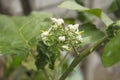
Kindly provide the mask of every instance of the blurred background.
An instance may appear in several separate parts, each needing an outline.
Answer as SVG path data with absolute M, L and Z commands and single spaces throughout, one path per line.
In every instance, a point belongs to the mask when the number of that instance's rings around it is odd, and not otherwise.
M 67 18 L 71 18 L 77 20 L 75 21 L 79 20 L 78 17 L 79 13 L 75 11 L 60 8 L 56 7 L 65 0 L 0 0 L 0 14 L 2 14 L 12 16 L 21 16 L 25 15 L 26 16 L 30 14 L 32 12 L 37 12 L 35 11 L 41 12 L 45 12 L 53 14 L 56 17 Z M 103 49 L 103 47 L 100 48 L 100 49 L 96 51 L 89 55 L 86 59 L 81 62 L 79 67 L 81 71 L 80 77 L 81 75 L 83 78 L 83 80 L 120 80 L 120 63 L 119 63 L 108 68 L 106 68 L 102 65 L 101 61 L 101 57 Z M 79 1 L 83 5 L 90 8 L 100 8 L 110 17 L 114 20 L 115 20 L 119 19 L 120 15 L 120 0 L 76 0 L 76 2 Z M 3 56 L 0 56 L 0 80 L 3 80 L 4 76 L 4 68 L 6 61 Z M 92 18 L 93 22 L 98 26 L 96 27 L 102 31 L 103 31 L 104 25 L 100 20 L 96 18 Z M 116 5 L 114 1 L 116 1 L 117 4 Z M 79 79 L 75 79 L 73 80 L 77 80 Z M 79 17 L 82 16 L 81 14 Z M 13 79 L 8 79 L 11 80 Z M 115 5 L 112 5 L 113 4 Z

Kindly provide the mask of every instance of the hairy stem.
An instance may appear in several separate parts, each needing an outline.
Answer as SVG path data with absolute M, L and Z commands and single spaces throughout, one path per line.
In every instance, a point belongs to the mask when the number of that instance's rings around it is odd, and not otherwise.
M 92 45 L 87 48 L 87 49 L 77 56 L 76 56 L 70 65 L 65 71 L 59 79 L 60 80 L 65 80 L 66 78 L 73 70 L 79 63 L 81 60 L 82 60 L 92 52 L 99 46 L 102 44 L 100 43 L 103 43 L 107 38 L 107 36 L 104 37 L 104 38 Z

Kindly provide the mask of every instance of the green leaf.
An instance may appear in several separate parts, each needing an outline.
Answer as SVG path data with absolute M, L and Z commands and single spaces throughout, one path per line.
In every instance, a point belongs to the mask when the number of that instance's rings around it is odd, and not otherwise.
M 48 53 L 49 55 L 48 49 L 47 51 L 48 47 L 46 45 L 45 46 L 43 42 L 39 42 L 39 44 L 37 46 L 37 50 L 38 54 L 35 62 L 37 69 L 44 69 L 47 64 L 48 64 L 49 60 Z
M 26 49 L 26 50 L 35 46 L 32 45 L 36 45 L 37 39 L 35 38 L 38 38 L 41 32 L 40 30 L 46 30 L 46 28 L 50 26 L 51 23 L 49 18 L 53 15 L 51 15 L 46 13 L 35 13 L 35 12 L 30 15 L 26 17 L 24 16 L 17 17 L 13 17 L 2 15 L 0 15 L 0 54 L 18 53 L 19 53 L 18 49 Z
M 66 24 L 75 24 L 75 20 L 72 18 L 65 18 L 64 20 Z
M 84 1 L 83 3 L 84 0 L 75 0 L 76 2 L 77 3 L 81 5 L 84 5 Z
M 31 70 L 37 71 L 37 68 L 35 64 L 35 57 L 33 55 L 29 54 L 26 59 L 22 62 L 22 66 L 23 66 L 28 70 L 30 71 Z
M 119 44 L 120 36 L 120 21 L 119 20 L 117 21 L 111 25 L 106 29 L 108 35 L 108 39 L 110 40 L 108 44 L 107 42 L 107 45 L 105 47 L 104 53 L 102 57 L 103 64 L 106 66 L 110 66 L 116 63 L 120 60 L 119 55 L 120 44 L 119 46 L 120 42 Z
M 33 13 L 27 17 L 23 18 L 25 17 L 22 18 L 18 17 L 14 17 L 13 19 L 15 22 L 16 23 L 20 25 L 19 27 L 20 27 L 19 30 L 20 31 L 22 32 L 25 37 L 28 41 L 35 37 L 36 36 L 40 36 L 38 35 L 42 32 L 39 30 L 45 30 L 49 27 L 51 23 L 50 18 L 52 15 L 51 14 L 43 13 L 37 13 L 35 12 Z M 22 23 L 20 22 L 23 22 L 21 26 L 20 24 Z
M 81 25 L 80 24 L 79 29 L 80 31 L 84 31 L 82 34 L 82 36 L 84 40 L 82 41 L 84 41 L 83 44 L 89 44 L 87 43 L 95 42 L 103 37 L 105 34 L 97 29 L 95 25 L 90 23 L 86 23 Z
M 73 10 L 84 11 L 89 10 L 89 9 L 80 5 L 73 1 L 67 1 L 63 2 L 63 3 L 59 5 L 59 7 L 64 8 L 70 9 Z
M 117 0 L 114 0 L 110 6 L 108 10 L 110 11 L 108 12 L 114 12 L 118 10 L 119 10 L 119 6 L 118 5 Z M 120 1 L 119 2 L 120 4 Z
M 120 51 L 120 32 L 119 34 L 115 36 L 115 37 L 111 39 L 109 43 L 107 43 L 107 45 L 105 47 L 104 52 L 102 56 L 102 61 L 105 67 L 106 66 L 110 66 L 120 61 L 120 56 L 119 51 L 120 53 L 119 49 Z
M 106 25 L 107 26 L 108 26 L 114 22 L 100 10 L 102 9 L 94 8 L 96 9 L 90 9 L 82 6 L 78 4 L 73 1 L 67 1 L 63 2 L 60 6 L 59 4 L 59 7 L 64 8 L 66 8 L 72 10 L 76 10 L 80 12 L 87 12 L 96 16 L 102 20 Z
M 55 49 L 52 47 L 54 50 L 51 51 L 50 47 L 46 46 L 42 41 L 40 41 L 37 47 L 38 55 L 36 61 L 36 65 L 38 69 L 44 69 L 47 64 L 48 64 L 50 69 L 54 69 L 54 64 L 57 57 L 59 53 L 59 50 L 57 49 Z
M 27 52 L 29 52 L 25 49 L 26 50 L 21 50 L 21 48 L 17 54 L 12 54 L 11 58 L 12 56 L 12 66 L 14 67 L 18 67 L 22 62 L 24 60 L 27 58 L 28 54 Z
M 10 16 L 0 15 L 0 54 L 11 54 L 12 56 L 12 66 L 13 64 L 15 68 L 16 67 L 20 65 L 23 60 L 25 60 L 28 55 L 28 53 L 32 50 L 30 49 L 35 49 L 35 48 L 37 44 L 37 39 L 35 38 L 38 38 L 41 32 L 40 30 L 46 30 L 46 28 L 50 26 L 51 23 L 49 17 L 53 16 L 45 13 L 32 13 L 31 15 L 27 16 L 12 17 Z M 29 64 L 25 64 L 26 66 L 29 65 L 33 64 L 33 62 L 29 62 Z M 30 69 L 32 67 L 31 65 Z
M 109 12 L 113 12 L 117 19 L 119 19 L 120 17 L 120 0 L 113 0 L 113 2 L 109 8 L 108 10 Z
M 18 33 L 16 26 L 10 18 L 11 17 L 5 16 L 0 16 L 0 52 L 3 53 L 10 53 L 8 52 L 12 53 L 17 52 L 15 51 L 19 48 L 21 48 L 21 46 L 25 47 L 23 40 L 22 41 Z M 19 45 L 16 45 L 17 44 Z
M 108 27 L 106 30 L 109 40 L 110 39 L 117 35 L 120 31 L 120 21 L 116 21 L 116 22 L 112 24 L 109 26 Z

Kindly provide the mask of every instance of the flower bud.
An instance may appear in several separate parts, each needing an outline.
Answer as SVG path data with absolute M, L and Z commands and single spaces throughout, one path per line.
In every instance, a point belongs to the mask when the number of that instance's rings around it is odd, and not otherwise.
M 71 24 L 67 26 L 72 30 L 77 31 L 78 31 L 79 24 L 76 24 L 74 25 Z
M 65 36 L 60 36 L 57 38 L 61 41 L 65 41 Z
M 43 40 L 45 40 L 49 34 L 49 33 L 50 32 L 46 31 L 42 33 L 41 36 Z
M 67 45 L 63 45 L 62 48 L 66 50 L 69 50 L 69 47 Z
M 51 18 L 52 21 L 58 25 L 62 25 L 64 22 L 64 20 L 60 18 L 56 19 L 57 18 Z
M 79 35 L 75 38 L 77 38 L 77 40 L 82 42 L 83 40 L 82 36 L 80 35 Z

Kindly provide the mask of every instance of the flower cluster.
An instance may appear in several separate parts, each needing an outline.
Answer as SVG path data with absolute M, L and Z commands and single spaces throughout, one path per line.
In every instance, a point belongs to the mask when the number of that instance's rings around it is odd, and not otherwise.
M 70 24 L 66 26 L 64 24 L 64 20 L 60 18 L 56 19 L 57 18 L 51 18 L 51 19 L 53 23 L 50 28 L 46 31 L 44 31 L 41 35 L 42 40 L 44 43 L 45 44 L 48 46 L 54 47 L 58 48 L 62 50 L 71 50 L 73 46 L 77 48 L 78 48 L 80 47 L 82 42 L 83 42 L 83 39 L 81 33 L 84 31 L 79 31 L 79 24 Z

